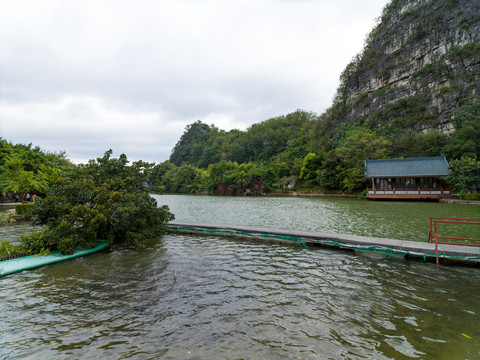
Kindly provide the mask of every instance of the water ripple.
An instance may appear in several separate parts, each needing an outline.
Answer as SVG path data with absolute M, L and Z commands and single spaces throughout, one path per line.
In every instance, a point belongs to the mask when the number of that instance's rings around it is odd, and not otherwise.
M 140 253 L 122 248 L 0 279 L 0 359 L 15 358 L 69 358 L 200 359 L 277 359 L 281 358 L 308 359 L 324 358 L 337 359 L 388 359 L 433 357 L 439 359 L 479 357 L 480 335 L 478 330 L 480 293 L 478 289 L 479 273 L 477 269 L 447 269 L 440 271 L 430 265 L 375 260 L 335 251 L 207 237 L 168 235 Z

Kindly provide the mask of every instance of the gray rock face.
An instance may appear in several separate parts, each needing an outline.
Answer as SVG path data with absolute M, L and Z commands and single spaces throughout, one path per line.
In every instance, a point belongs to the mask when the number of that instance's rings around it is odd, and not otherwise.
M 393 0 L 385 9 L 380 22 L 368 37 L 363 53 L 357 56 L 347 67 L 341 77 L 341 84 L 335 102 L 344 104 L 343 122 L 367 122 L 378 127 L 387 122 L 392 122 L 396 126 L 416 128 L 420 130 L 435 128 L 448 132 L 453 130 L 453 126 L 450 122 L 454 110 L 463 105 L 480 101 L 480 2 L 463 0 Z

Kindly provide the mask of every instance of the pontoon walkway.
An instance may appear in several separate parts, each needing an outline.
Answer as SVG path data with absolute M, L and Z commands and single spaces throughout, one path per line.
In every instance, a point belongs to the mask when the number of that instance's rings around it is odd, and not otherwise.
M 402 258 L 410 260 L 436 261 L 435 243 L 399 240 L 322 232 L 294 230 L 247 226 L 207 224 L 190 222 L 172 221 L 167 226 L 170 232 L 193 233 L 207 235 L 219 235 L 265 241 L 295 243 L 305 246 L 326 246 L 352 250 L 360 254 L 390 259 L 395 258 Z M 439 257 L 442 264 L 452 264 L 465 263 L 480 266 L 480 247 L 475 247 L 452 245 L 439 245 Z

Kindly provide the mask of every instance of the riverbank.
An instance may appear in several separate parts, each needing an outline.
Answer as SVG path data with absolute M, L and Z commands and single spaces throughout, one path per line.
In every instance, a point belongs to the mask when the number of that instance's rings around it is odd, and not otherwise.
M 265 196 L 274 197 L 302 197 L 311 198 L 315 197 L 322 198 L 336 198 L 334 197 L 343 198 L 360 198 L 360 194 L 347 194 L 331 193 L 333 194 L 317 193 L 288 192 L 286 193 L 269 193 Z M 443 199 L 438 199 L 438 203 L 456 204 L 463 205 L 476 205 L 480 206 L 480 200 L 464 200 L 456 198 L 445 198 Z M 426 201 L 422 200 L 396 199 L 392 200 L 395 201 Z M 393 199 L 388 199 L 386 201 L 390 201 Z
M 294 191 L 290 192 L 281 192 L 264 193 L 263 196 L 270 197 L 286 197 L 309 198 L 360 198 L 360 194 L 329 193 L 331 194 L 324 193 L 306 192 L 301 192 Z M 432 200 L 428 200 L 443 203 L 450 204 L 469 205 L 476 205 L 480 206 L 480 200 L 463 200 L 455 198 L 443 198 L 445 199 Z M 221 196 L 219 195 L 212 195 L 207 193 L 185 194 L 179 194 L 165 193 L 164 195 L 177 195 L 212 196 Z M 414 199 L 416 200 L 406 199 L 387 199 L 387 201 L 417 201 L 421 202 L 426 200 L 422 200 Z M 257 197 L 252 195 L 224 195 L 221 197 L 242 197 Z M 163 194 L 153 194 L 156 195 L 161 195 Z
M 470 200 L 452 199 L 440 199 L 439 202 L 442 203 L 454 204 L 469 205 L 475 205 L 480 206 L 480 200 Z

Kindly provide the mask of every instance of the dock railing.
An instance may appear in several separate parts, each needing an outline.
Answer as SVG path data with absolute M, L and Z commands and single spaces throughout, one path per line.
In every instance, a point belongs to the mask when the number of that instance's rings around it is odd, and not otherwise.
M 447 236 L 438 236 L 437 224 L 446 224 L 469 225 L 480 225 L 480 219 L 468 218 L 457 218 L 435 217 L 430 217 L 430 228 L 428 242 L 431 243 L 435 240 L 435 245 L 436 259 L 437 265 L 439 264 L 438 247 L 439 244 L 452 245 L 463 246 L 480 247 L 480 239 L 474 238 L 451 237 Z M 478 242 L 478 243 L 464 243 L 441 241 L 443 240 L 450 240 Z

